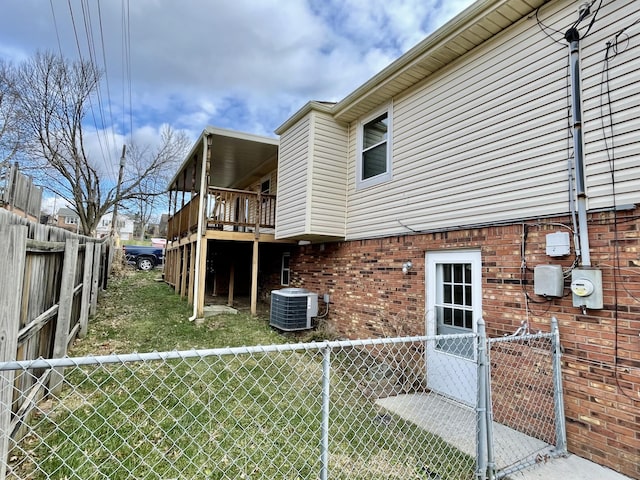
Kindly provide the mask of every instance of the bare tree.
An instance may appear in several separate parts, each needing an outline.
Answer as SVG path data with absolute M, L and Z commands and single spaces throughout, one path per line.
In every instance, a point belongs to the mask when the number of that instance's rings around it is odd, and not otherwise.
M 108 159 L 92 157 L 86 147 L 87 117 L 94 101 L 102 74 L 89 60 L 70 61 L 61 56 L 48 52 L 36 54 L 17 68 L 17 75 L 20 109 L 27 132 L 25 147 L 27 156 L 42 175 L 40 180 L 52 191 L 70 203 L 79 216 L 82 232 L 87 235 L 94 234 L 101 217 L 113 209 L 117 202 L 125 202 L 140 198 L 145 194 L 144 180 L 162 174 L 176 161 L 171 155 L 158 155 L 149 157 L 147 162 L 132 162 L 132 167 L 126 169 L 118 197 L 116 181 L 106 173 L 117 169 L 118 158 Z
M 186 154 L 190 145 L 190 140 L 184 132 L 175 130 L 166 124 L 162 129 L 160 137 L 160 145 L 154 148 L 147 145 L 139 145 L 135 143 L 129 146 L 127 153 L 127 167 L 130 178 L 139 178 L 138 195 L 125 202 L 124 207 L 133 214 L 140 225 L 139 235 L 142 239 L 152 216 L 157 213 L 168 209 L 166 198 L 167 187 L 172 175 L 177 171 L 178 164 Z M 162 164 L 164 168 L 151 175 L 146 174 L 149 165 L 153 164 Z
M 22 134 L 22 126 L 19 113 L 17 92 L 15 84 L 15 70 L 12 65 L 0 59 L 0 165 L 6 165 L 11 161 L 17 152 Z

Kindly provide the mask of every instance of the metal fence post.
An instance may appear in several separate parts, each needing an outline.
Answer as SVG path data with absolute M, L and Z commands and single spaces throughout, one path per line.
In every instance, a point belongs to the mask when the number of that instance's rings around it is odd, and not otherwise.
M 320 480 L 328 480 L 329 448 L 329 414 L 330 400 L 329 396 L 330 392 L 330 374 L 331 352 L 331 347 L 328 346 L 322 349 L 323 356 L 322 369 L 322 408 L 321 431 L 321 452 L 320 459 L 321 463 Z
M 476 413 L 477 424 L 476 447 L 476 480 L 486 480 L 487 466 L 487 400 L 486 389 L 487 385 L 486 380 L 487 361 L 486 350 L 487 346 L 485 324 L 484 320 L 480 318 L 477 323 L 477 390 Z
M 561 366 L 561 348 L 559 332 L 558 321 L 556 317 L 552 317 L 551 322 L 551 327 L 553 335 L 552 341 L 553 359 L 554 391 L 554 404 L 556 420 L 556 444 L 555 453 L 559 455 L 563 455 L 567 453 L 566 431 L 563 392 Z
M 486 362 L 485 375 L 485 389 L 486 407 L 487 461 L 487 476 L 488 480 L 494 480 L 496 467 L 494 452 L 493 419 L 493 408 L 492 393 L 491 374 L 490 343 L 487 338 L 483 320 L 482 324 L 485 347 L 485 358 Z

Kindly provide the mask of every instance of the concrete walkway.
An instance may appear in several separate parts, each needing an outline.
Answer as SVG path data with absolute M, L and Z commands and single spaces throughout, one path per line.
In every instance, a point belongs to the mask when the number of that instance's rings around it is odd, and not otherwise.
M 518 464 L 524 459 L 532 466 L 510 473 L 507 478 L 515 480 L 631 480 L 625 476 L 575 455 L 557 458 L 551 458 L 553 446 L 498 423 L 493 422 L 495 464 L 509 471 L 509 466 Z M 401 417 L 440 437 L 460 450 L 475 457 L 476 421 L 474 409 L 436 394 L 409 394 L 379 399 L 376 403 L 384 409 Z
M 543 464 L 538 464 L 528 469 L 512 474 L 509 478 L 513 480 L 617 480 L 631 480 L 630 478 L 607 468 L 575 455 L 570 454 L 569 457 L 552 459 Z
M 204 307 L 204 318 L 221 314 L 237 314 L 237 310 L 231 307 L 223 305 L 208 305 Z

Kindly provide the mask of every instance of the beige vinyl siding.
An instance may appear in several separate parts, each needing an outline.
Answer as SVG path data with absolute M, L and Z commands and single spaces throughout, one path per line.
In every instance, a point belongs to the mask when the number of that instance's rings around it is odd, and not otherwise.
M 257 192 L 260 191 L 263 181 L 268 179 L 270 183 L 269 187 L 270 189 L 270 194 L 276 194 L 277 190 L 276 191 L 277 177 L 277 169 L 275 169 L 270 172 L 262 177 L 258 180 L 252 182 L 249 186 L 241 189 Z
M 309 145 L 309 137 L 310 123 L 308 115 L 281 136 L 279 151 L 278 168 L 278 190 L 276 202 L 276 239 L 289 238 L 304 234 L 306 230 L 306 219 L 307 197 L 306 187 L 308 179 Z
M 314 111 L 313 116 L 314 120 L 313 157 L 310 223 L 309 233 L 314 235 L 340 237 L 345 237 L 346 205 L 347 153 L 347 129 L 337 124 L 329 114 Z
M 640 203 L 640 143 L 638 139 L 640 135 L 640 39 L 640 25 L 631 25 L 640 17 L 640 2 L 630 0 L 605 3 L 598 16 L 599 27 L 584 42 L 582 50 L 583 109 L 588 205 L 590 209 L 608 208 L 614 206 L 611 166 L 615 168 L 615 205 Z M 609 51 L 608 74 L 609 95 L 607 95 L 605 55 L 607 42 L 612 42 L 612 47 Z M 609 110 L 609 96 L 615 137 L 611 138 Z M 616 34 L 625 27 L 630 27 L 618 39 L 618 45 L 614 48 Z
M 355 161 L 352 145 L 356 138 L 351 134 L 347 234 L 348 239 L 407 233 L 405 225 L 414 230 L 431 230 L 569 212 L 567 154 L 569 138 L 567 114 L 567 78 L 568 46 L 554 42 L 541 31 L 534 18 L 528 18 L 494 38 L 408 92 L 393 100 L 393 178 L 390 182 L 356 191 L 354 187 Z M 567 8 L 551 17 L 549 7 L 545 12 L 545 25 L 558 29 L 572 23 L 576 11 L 571 2 L 562 2 Z
M 276 238 L 316 239 L 345 238 L 347 158 L 347 129 L 337 124 L 329 114 L 312 110 L 297 124 L 282 135 L 280 144 L 276 222 Z

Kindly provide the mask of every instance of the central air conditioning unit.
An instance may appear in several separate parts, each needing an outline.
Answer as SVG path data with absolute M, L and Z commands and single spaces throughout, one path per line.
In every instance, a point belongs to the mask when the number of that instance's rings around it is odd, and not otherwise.
M 287 331 L 303 330 L 312 328 L 311 318 L 318 315 L 318 294 L 309 292 L 308 290 L 301 288 L 284 288 L 286 289 L 272 290 L 271 296 L 270 325 L 280 330 Z

